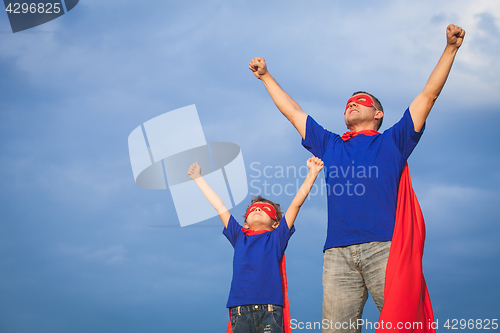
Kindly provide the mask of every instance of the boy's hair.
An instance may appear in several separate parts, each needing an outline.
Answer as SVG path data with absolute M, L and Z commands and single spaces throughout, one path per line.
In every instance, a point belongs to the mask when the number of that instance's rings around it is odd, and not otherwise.
M 275 208 L 277 214 L 276 216 L 276 220 L 272 220 L 278 222 L 282 219 L 283 214 L 281 210 L 280 205 L 262 197 L 263 196 L 258 195 L 258 196 L 252 198 L 250 205 L 246 208 L 248 209 L 253 204 L 257 202 L 262 202 L 270 204 Z M 245 223 L 246 221 L 246 211 L 245 214 L 243 217 L 245 217 Z

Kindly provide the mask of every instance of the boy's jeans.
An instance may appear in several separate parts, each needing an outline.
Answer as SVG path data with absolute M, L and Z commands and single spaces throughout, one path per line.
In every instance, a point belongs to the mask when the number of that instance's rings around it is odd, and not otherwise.
M 384 295 L 385 273 L 391 242 L 372 242 L 327 249 L 324 254 L 323 283 L 323 333 L 341 332 L 346 333 L 360 333 L 363 325 L 357 325 L 357 320 L 362 318 L 363 308 L 370 293 L 377 307 L 381 311 L 384 301 Z
M 282 307 L 278 305 L 265 304 L 263 305 L 249 305 L 234 307 L 230 308 L 231 312 L 231 325 L 233 333 L 264 333 L 272 332 L 283 333 L 283 314 Z

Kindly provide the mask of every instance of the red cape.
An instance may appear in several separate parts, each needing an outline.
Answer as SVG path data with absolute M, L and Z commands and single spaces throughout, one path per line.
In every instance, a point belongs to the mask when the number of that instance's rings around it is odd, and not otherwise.
M 384 295 L 384 305 L 378 322 L 379 326 L 375 333 L 390 332 L 412 332 L 435 333 L 435 329 L 431 328 L 430 324 L 434 322 L 434 317 L 428 291 L 423 274 L 422 261 L 425 237 L 425 226 L 423 216 L 415 194 L 412 187 L 408 165 L 406 163 L 399 184 L 395 226 L 388 261 L 386 271 Z

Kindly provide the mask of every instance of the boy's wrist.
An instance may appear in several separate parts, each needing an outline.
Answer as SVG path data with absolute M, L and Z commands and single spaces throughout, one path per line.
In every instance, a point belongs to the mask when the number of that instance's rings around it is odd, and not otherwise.
M 308 174 L 314 177 L 316 177 L 319 173 L 320 172 L 315 170 L 311 169 L 310 169 Z

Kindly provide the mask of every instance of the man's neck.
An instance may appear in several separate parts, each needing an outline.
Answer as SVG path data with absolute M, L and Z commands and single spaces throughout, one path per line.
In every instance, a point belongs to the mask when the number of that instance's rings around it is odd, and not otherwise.
M 348 128 L 349 131 L 355 132 L 359 132 L 365 130 L 370 130 L 377 131 L 376 127 L 371 125 L 357 125 L 359 126 L 353 125 Z

